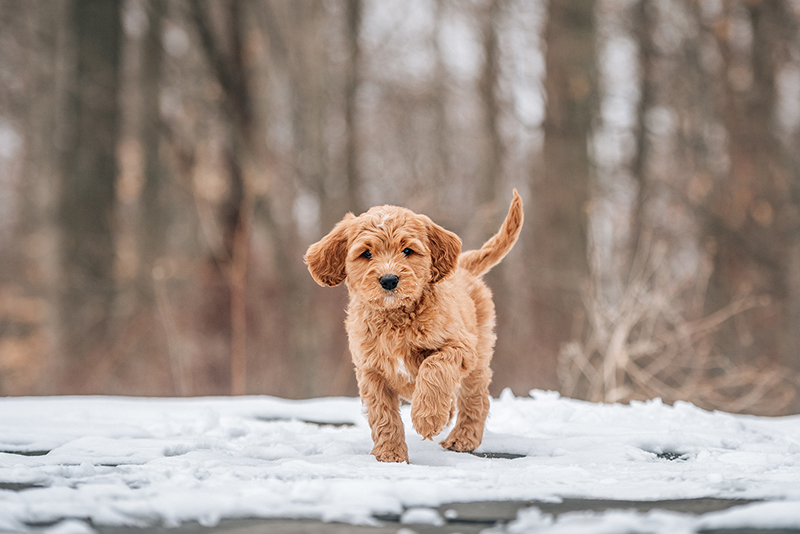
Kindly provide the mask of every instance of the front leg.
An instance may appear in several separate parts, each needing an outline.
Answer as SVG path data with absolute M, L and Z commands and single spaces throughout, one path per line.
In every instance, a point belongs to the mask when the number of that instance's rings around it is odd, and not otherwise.
M 416 380 L 415 389 L 412 400 L 411 418 L 415 429 L 425 439 L 431 439 L 440 433 L 450 420 L 452 400 L 464 372 L 465 350 L 459 347 L 446 347 L 426 358 L 420 366 Z
M 400 399 L 396 392 L 390 388 L 383 377 L 377 372 L 358 369 L 356 375 L 361 399 L 366 408 L 374 446 L 371 452 L 379 462 L 408 462 L 408 455 L 400 412 Z

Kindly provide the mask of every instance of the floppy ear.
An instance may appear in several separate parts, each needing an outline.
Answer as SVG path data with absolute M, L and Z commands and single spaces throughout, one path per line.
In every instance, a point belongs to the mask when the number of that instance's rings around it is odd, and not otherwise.
M 332 231 L 319 241 L 310 246 L 304 258 L 310 272 L 315 281 L 320 285 L 333 287 L 342 283 L 346 277 L 345 264 L 348 247 L 348 236 L 351 223 L 354 218 L 353 213 L 348 213 L 340 222 L 336 224 Z
M 449 231 L 434 223 L 426 217 L 428 245 L 432 256 L 431 275 L 431 283 L 435 283 L 447 276 L 456 267 L 461 250 L 461 239 L 454 233 Z

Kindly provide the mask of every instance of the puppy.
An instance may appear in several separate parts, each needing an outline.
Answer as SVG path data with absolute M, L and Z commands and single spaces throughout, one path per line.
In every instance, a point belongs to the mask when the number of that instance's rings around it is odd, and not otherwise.
M 457 408 L 456 425 L 440 445 L 454 451 L 472 451 L 481 443 L 489 405 L 488 387 L 492 373 L 489 367 L 495 342 L 495 311 L 490 291 L 480 277 L 501 261 L 517 240 L 523 223 L 522 200 L 515 189 L 509 212 L 498 233 L 477 250 L 461 253 L 461 241 L 457 235 L 437 225 L 430 218 L 396 206 L 375 207 L 357 217 L 349 213 L 323 238 L 308 249 L 305 259 L 314 281 L 324 286 L 336 286 L 345 281 L 349 294 L 346 327 L 361 399 L 366 408 L 374 446 L 371 453 L 381 462 L 408 462 L 408 456 L 399 409 L 401 398 L 411 401 L 411 416 L 414 429 L 426 440 L 441 433 Z

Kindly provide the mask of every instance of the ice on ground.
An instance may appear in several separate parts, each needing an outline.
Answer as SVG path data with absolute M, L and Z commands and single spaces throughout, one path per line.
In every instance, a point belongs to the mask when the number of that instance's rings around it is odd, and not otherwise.
M 418 515 L 444 503 L 495 500 L 558 500 L 565 498 L 652 500 L 710 497 L 772 500 L 698 517 L 663 512 L 641 513 L 618 511 L 601 514 L 566 514 L 556 518 L 533 511 L 524 512 L 508 529 L 525 528 L 580 530 L 583 521 L 600 521 L 612 525 L 635 521 L 659 531 L 666 523 L 688 529 L 744 524 L 763 527 L 763 517 L 782 527 L 800 527 L 800 417 L 763 418 L 704 411 L 686 402 L 668 406 L 658 400 L 621 404 L 593 404 L 536 391 L 521 399 L 507 392 L 492 401 L 484 441 L 478 451 L 525 455 L 516 459 L 487 458 L 443 450 L 436 442 L 424 441 L 412 430 L 409 406 L 402 407 L 410 464 L 382 464 L 369 454 L 373 443 L 358 398 L 333 398 L 293 401 L 265 397 L 176 399 L 85 397 L 0 398 L 0 530 L 22 530 L 29 524 L 50 524 L 55 532 L 82 528 L 75 520 L 89 519 L 96 525 L 176 525 L 190 521 L 212 526 L 224 518 L 255 517 L 299 517 L 373 525 L 379 515 Z
M 617 534 L 623 532 L 645 532 L 655 534 L 688 534 L 696 532 L 694 525 L 696 521 L 692 516 L 656 510 L 645 514 L 627 511 L 614 510 L 601 513 L 589 512 L 577 512 L 566 514 L 555 518 L 534 508 L 520 512 L 517 519 L 509 524 L 506 530 L 509 534 L 526 534 L 532 532 L 539 534 Z
M 721 529 L 752 529 L 756 531 L 782 529 L 800 529 L 800 501 L 782 501 L 776 502 L 755 503 L 719 512 L 708 513 L 699 517 L 687 514 L 659 510 L 655 510 L 645 513 L 622 510 L 614 510 L 603 512 L 574 512 L 555 517 L 549 514 L 543 514 L 538 508 L 531 508 L 520 511 L 516 519 L 503 528 L 495 530 L 504 534 L 520 534 L 532 532 L 539 534 L 614 534 L 622 532 L 646 532 L 656 534 L 690 534 L 702 531 Z

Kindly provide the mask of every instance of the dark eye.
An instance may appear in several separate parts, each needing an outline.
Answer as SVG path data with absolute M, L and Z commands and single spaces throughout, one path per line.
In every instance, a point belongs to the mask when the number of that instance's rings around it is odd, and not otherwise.
M 368 260 L 372 258 L 372 255 L 370 251 L 369 250 L 365 250 L 361 255 L 363 258 L 368 259 Z
M 412 253 L 413 255 L 413 250 L 409 248 L 406 248 L 402 251 L 405 256 L 410 256 Z

